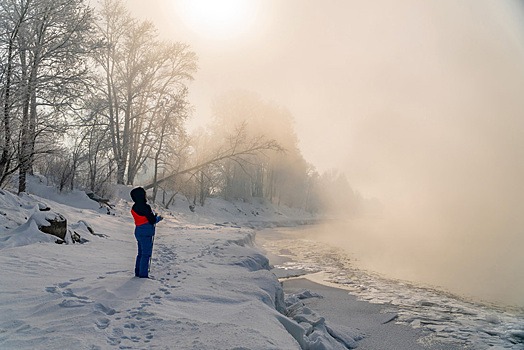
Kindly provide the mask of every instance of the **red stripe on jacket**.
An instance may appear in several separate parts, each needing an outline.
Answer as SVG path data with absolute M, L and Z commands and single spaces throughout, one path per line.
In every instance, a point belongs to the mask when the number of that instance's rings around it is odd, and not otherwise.
M 134 219 L 135 225 L 138 226 L 148 223 L 150 223 L 149 222 L 146 216 L 142 216 L 138 214 L 133 210 L 131 210 L 132 215 Z

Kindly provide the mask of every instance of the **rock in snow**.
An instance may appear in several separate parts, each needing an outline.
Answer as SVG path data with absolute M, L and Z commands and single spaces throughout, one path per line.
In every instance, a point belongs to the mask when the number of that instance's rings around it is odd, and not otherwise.
M 62 215 L 58 213 L 46 212 L 44 215 L 43 220 L 39 220 L 38 228 L 43 232 L 57 237 L 64 241 L 67 231 L 67 221 Z

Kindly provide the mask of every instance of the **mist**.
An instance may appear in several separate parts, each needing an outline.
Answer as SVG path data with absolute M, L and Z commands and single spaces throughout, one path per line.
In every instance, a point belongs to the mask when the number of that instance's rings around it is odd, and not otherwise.
M 359 81 L 356 96 L 348 93 L 348 98 L 353 97 L 344 119 L 346 127 L 344 168 L 357 189 L 378 198 L 384 207 L 381 215 L 349 221 L 346 227 L 332 227 L 324 233 L 324 238 L 339 246 L 343 243 L 368 268 L 388 276 L 427 283 L 478 299 L 524 305 L 524 255 L 520 252 L 524 242 L 524 99 L 521 94 L 524 88 L 522 30 L 510 13 L 490 2 L 471 4 L 446 2 L 432 5 L 427 4 L 383 12 L 371 48 L 385 51 L 362 65 L 367 78 Z
M 345 220 L 343 226 L 331 227 L 322 234 L 322 239 L 347 248 L 366 267 L 393 277 L 433 284 L 457 293 L 504 303 L 524 305 L 524 204 L 524 8 L 519 1 L 376 1 L 257 1 L 257 13 L 248 32 L 232 40 L 212 41 L 185 27 L 178 14 L 167 15 L 162 1 L 155 1 L 155 6 L 142 6 L 139 0 L 128 0 L 129 7 L 138 15 L 150 17 L 165 34 L 190 43 L 199 56 L 200 69 L 191 88 L 191 99 L 195 106 L 194 125 L 203 124 L 211 118 L 211 102 L 217 96 L 232 89 L 246 89 L 286 107 L 294 117 L 301 152 L 320 172 L 336 168 L 346 174 L 353 188 L 366 198 L 381 202 L 382 212 Z

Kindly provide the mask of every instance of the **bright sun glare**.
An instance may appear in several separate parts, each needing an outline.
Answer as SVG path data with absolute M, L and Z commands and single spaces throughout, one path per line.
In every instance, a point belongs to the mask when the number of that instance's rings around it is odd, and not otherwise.
M 220 39 L 227 39 L 241 34 L 245 32 L 253 21 L 256 11 L 256 1 L 250 0 L 185 0 L 181 2 L 184 20 L 189 27 L 200 35 L 211 38 Z

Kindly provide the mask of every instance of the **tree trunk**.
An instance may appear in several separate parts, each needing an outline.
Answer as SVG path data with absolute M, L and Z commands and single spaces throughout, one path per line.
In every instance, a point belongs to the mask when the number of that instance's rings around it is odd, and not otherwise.
M 35 142 L 36 136 L 36 85 L 38 69 L 38 61 L 39 57 L 36 53 L 33 58 L 33 62 L 29 76 L 27 78 L 27 74 L 23 74 L 27 79 L 25 82 L 25 91 L 23 103 L 23 114 L 22 123 L 21 144 L 19 162 L 20 166 L 19 171 L 19 187 L 18 192 L 26 192 L 26 174 L 32 172 L 32 165 L 34 157 Z M 23 66 L 25 63 L 25 53 L 22 54 Z
M 37 109 L 36 88 L 35 90 L 37 69 L 35 66 L 32 72 L 31 77 L 30 86 L 33 86 L 31 90 L 30 112 L 29 115 L 29 143 L 28 166 L 28 170 L 29 174 L 33 175 L 33 169 L 35 154 L 36 131 L 37 117 Z
M 114 65 L 111 61 L 111 53 L 108 49 L 106 60 L 107 69 L 106 70 L 107 97 L 108 101 L 109 127 L 111 139 L 111 143 L 114 155 L 117 165 L 117 184 L 124 184 L 125 166 L 125 162 L 122 161 L 122 153 L 120 141 L 118 113 L 118 108 L 116 98 L 116 94 L 113 87 L 112 72 L 113 74 Z
M 21 76 L 23 96 L 22 101 L 22 116 L 20 138 L 20 143 L 18 159 L 19 165 L 18 192 L 20 193 L 26 191 L 26 176 L 28 169 L 28 148 L 30 143 L 29 140 L 29 119 L 30 89 L 27 74 L 27 68 L 26 53 L 25 49 L 20 49 Z
M 132 97 L 130 92 L 128 92 L 126 108 L 124 114 L 124 125 L 122 137 L 121 151 L 121 155 L 120 162 L 122 168 L 121 170 L 119 166 L 119 171 L 118 175 L 120 182 L 117 183 L 124 183 L 125 170 L 126 171 L 129 152 L 130 131 L 131 115 L 132 114 L 131 107 L 132 101 Z M 128 184 L 132 184 L 134 180 L 134 174 L 132 174 L 133 177 L 130 182 L 128 179 Z
M 203 206 L 204 206 L 206 197 L 207 191 L 205 191 L 204 172 L 202 171 L 200 171 L 200 205 Z
M 8 52 L 8 60 L 6 70 L 6 81 L 5 85 L 4 106 L 3 121 L 4 131 L 4 135 L 2 149 L 2 154 L 0 160 L 0 187 L 9 169 L 10 159 L 9 150 L 11 146 L 11 137 L 10 114 L 10 96 L 11 82 L 13 59 L 13 53 L 14 40 L 10 39 L 9 43 Z
M 153 190 L 153 202 L 155 202 L 158 188 L 157 180 L 158 178 L 158 168 L 159 158 L 159 154 L 157 153 L 154 160 L 154 170 L 153 185 L 154 183 Z

